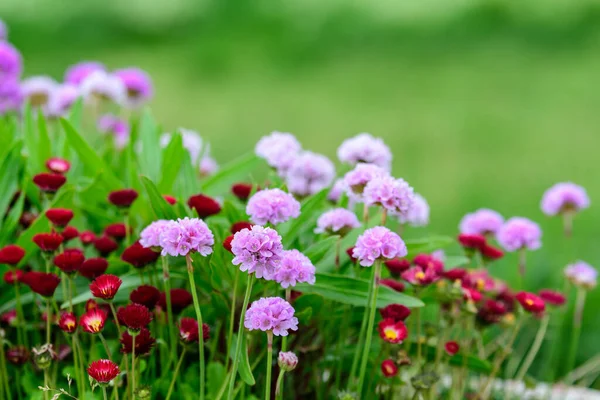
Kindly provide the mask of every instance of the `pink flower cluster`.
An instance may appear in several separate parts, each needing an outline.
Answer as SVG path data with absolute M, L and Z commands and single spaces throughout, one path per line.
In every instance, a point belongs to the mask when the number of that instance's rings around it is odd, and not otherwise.
M 476 211 L 465 215 L 460 222 L 459 229 L 461 233 L 485 235 L 496 235 L 504 223 L 504 219 L 498 212 L 488 209 L 480 209 Z
M 505 248 L 508 251 L 514 251 L 522 249 L 535 250 L 541 246 L 541 238 L 542 234 L 541 230 L 537 224 L 530 220 L 522 217 L 513 217 L 506 221 L 497 233 L 497 239 L 501 246 Z
M 430 209 L 429 205 L 424 197 L 419 194 L 415 193 L 413 199 L 412 205 L 411 206 L 406 213 L 397 215 L 401 224 L 407 224 L 414 227 L 425 226 L 429 224 L 429 219 Z
M 335 177 L 335 168 L 332 162 L 325 156 L 308 151 L 303 151 L 294 158 L 285 175 L 286 183 L 290 192 L 300 196 L 308 196 L 314 194 L 330 185 Z M 288 155 L 291 159 L 293 156 Z
M 374 137 L 368 133 L 360 133 L 354 137 L 345 140 L 339 147 L 337 151 L 338 158 L 341 162 L 353 165 L 360 163 L 369 163 L 377 165 L 386 170 L 389 170 L 391 166 L 392 154 L 388 146 L 384 143 L 382 139 Z
M 273 279 L 280 284 L 284 288 L 292 287 L 299 283 L 315 284 L 315 268 L 309 258 L 296 249 L 281 252 L 280 266 L 273 275 Z
M 407 249 L 405 243 L 397 234 L 382 226 L 378 226 L 367 230 L 361 235 L 358 238 L 352 253 L 353 257 L 359 260 L 361 266 L 372 266 L 377 259 L 390 259 L 407 256 Z
M 414 193 L 413 189 L 407 182 L 402 179 L 396 179 L 390 176 L 373 178 L 365 187 L 363 196 L 365 204 L 370 205 L 379 205 L 390 212 L 395 214 L 406 215 L 412 206 L 414 199 Z
M 256 224 L 263 225 L 269 223 L 274 225 L 285 222 L 291 218 L 297 218 L 300 214 L 300 203 L 291 195 L 279 189 L 269 189 L 259 191 L 252 196 L 249 200 L 246 209 L 251 221 Z
M 541 204 L 541 209 L 546 215 L 553 216 L 566 211 L 573 211 L 575 212 L 589 207 L 590 201 L 586 191 L 583 187 L 570 182 L 556 183 L 544 193 Z
M 288 336 L 288 330 L 297 330 L 298 320 L 294 315 L 295 310 L 288 302 L 281 298 L 277 297 L 262 298 L 253 302 L 246 312 L 245 317 L 244 325 L 247 329 L 252 330 L 272 331 L 275 336 Z
M 168 220 L 158 220 L 153 222 L 141 231 L 139 241 L 142 246 L 146 248 L 160 248 L 160 236 L 164 231 L 169 222 Z
M 231 243 L 231 250 L 234 255 L 232 262 L 235 265 L 240 265 L 240 270 L 255 274 L 257 278 L 264 278 L 271 281 L 276 271 L 280 266 L 282 256 L 283 248 L 279 234 L 273 229 L 263 227 L 255 224 L 251 229 L 245 228 L 235 234 Z
M 262 137 L 256 145 L 255 148 L 255 153 L 260 157 L 266 160 L 269 165 L 273 168 L 276 169 L 280 176 L 284 176 L 289 168 L 291 167 L 297 153 L 301 151 L 301 145 L 291 133 L 285 133 L 274 131 L 270 135 Z
M 565 269 L 564 273 L 566 278 L 575 285 L 589 289 L 590 289 L 596 286 L 598 273 L 597 270 L 587 263 L 583 261 L 578 261 L 574 263 L 569 265 Z
M 343 236 L 350 232 L 351 230 L 360 226 L 361 225 L 358 219 L 354 213 L 344 208 L 337 208 L 324 213 L 317 219 L 317 227 L 314 232 L 319 233 L 337 234 Z
M 197 218 L 189 218 L 188 217 L 175 221 L 169 221 L 162 227 L 162 231 L 159 235 L 159 244 L 162 249 L 161 255 L 182 256 L 186 256 L 192 252 L 197 252 L 204 256 L 211 254 L 213 250 L 214 240 L 214 236 L 204 221 Z
M 346 173 L 343 179 L 349 197 L 353 198 L 357 200 L 361 199 L 366 185 L 372 180 L 376 178 L 384 177 L 389 175 L 387 171 L 377 165 L 360 163 L 354 167 L 354 169 Z

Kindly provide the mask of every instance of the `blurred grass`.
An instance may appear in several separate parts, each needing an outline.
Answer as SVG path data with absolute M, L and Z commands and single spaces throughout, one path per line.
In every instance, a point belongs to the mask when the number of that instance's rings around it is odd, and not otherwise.
M 482 2 L 461 9 L 443 21 L 395 21 L 391 18 L 370 18 L 355 9 L 342 9 L 322 15 L 313 10 L 279 15 L 231 1 L 195 12 L 173 14 L 162 24 L 135 23 L 135 14 L 111 19 L 109 11 L 71 13 L 46 19 L 20 14 L 6 20 L 11 27 L 11 40 L 24 52 L 27 75 L 47 73 L 59 78 L 68 65 L 82 59 L 98 59 L 111 67 L 138 65 L 150 71 L 158 92 L 151 108 L 166 129 L 185 127 L 197 130 L 210 141 L 216 158 L 222 163 L 251 150 L 259 137 L 275 129 L 294 132 L 306 148 L 333 156 L 341 140 L 364 130 L 384 138 L 394 152 L 394 173 L 405 178 L 430 201 L 433 223 L 425 230 L 411 230 L 409 234 L 421 236 L 425 232 L 453 234 L 463 214 L 483 206 L 496 209 L 506 216 L 524 215 L 540 223 L 544 231 L 544 248 L 530 255 L 527 288 L 563 287 L 561 271 L 567 262 L 579 258 L 599 267 L 600 208 L 596 205 L 600 196 L 598 160 L 600 115 L 600 65 L 599 6 L 593 2 L 584 2 L 560 16 L 547 17 L 548 13 L 515 12 L 516 3 Z M 571 180 L 588 188 L 593 207 L 576 218 L 574 239 L 564 241 L 559 219 L 546 219 L 539 210 L 540 195 L 554 182 Z M 596 332 L 600 329 L 600 318 L 595 311 L 600 295 L 596 290 L 589 297 L 579 355 L 580 362 L 600 350 Z M 493 267 L 495 275 L 515 282 L 517 258 L 510 255 Z

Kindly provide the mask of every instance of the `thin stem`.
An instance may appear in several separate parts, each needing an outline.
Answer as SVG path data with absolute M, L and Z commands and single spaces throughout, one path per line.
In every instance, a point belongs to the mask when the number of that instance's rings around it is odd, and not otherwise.
M 130 245 L 130 235 L 131 237 L 130 228 L 131 230 L 130 221 L 130 215 L 129 210 L 125 210 L 124 221 L 126 235 L 125 244 L 126 247 Z
M 569 373 L 563 380 L 565 385 L 572 385 L 576 381 L 597 370 L 600 366 L 600 354 L 595 356 L 590 359 L 585 363 Z
M 569 210 L 562 213 L 564 234 L 566 238 L 571 238 L 573 229 L 573 222 L 574 212 Z
M 100 331 L 99 335 L 100 339 L 107 354 L 108 359 L 112 361 L 112 355 L 109 348 L 107 343 L 102 333 Z
M 421 362 L 422 355 L 421 336 L 421 312 L 420 308 L 416 308 L 415 311 L 416 334 L 417 352 L 417 358 L 416 365 L 419 366 Z
M 18 327 L 19 340 L 19 344 L 21 344 L 28 348 L 29 348 L 27 333 L 25 329 L 24 318 L 24 314 L 21 302 L 20 290 L 19 285 L 20 287 L 20 282 L 15 282 L 15 292 L 16 308 Z
M 366 203 L 364 203 L 363 210 L 363 221 L 366 227 L 368 225 L 369 217 L 369 205 Z
M 276 390 L 275 394 L 276 396 L 276 400 L 281 400 L 282 398 L 283 379 L 284 377 L 285 371 L 281 368 L 276 382 Z
M 338 359 L 336 368 L 335 385 L 335 393 L 338 393 L 341 383 L 341 378 L 343 366 L 343 351 L 349 323 L 351 314 L 351 309 L 345 308 L 341 327 L 339 333 L 338 341 L 336 351 L 336 355 Z
M 4 340 L 0 335 L 0 382 L 5 390 L 3 391 L 0 387 L 0 392 L 1 398 L 5 398 L 4 395 L 5 391 L 7 400 L 13 399 L 10 392 L 10 386 L 8 380 L 6 362 L 5 363 L 6 358 L 4 352 Z
M 82 387 L 82 381 L 81 383 L 80 379 L 79 370 L 80 372 L 78 353 L 76 344 L 75 333 L 71 339 L 71 344 L 73 355 L 74 373 L 76 381 L 78 393 L 80 397 L 83 396 Z
M 48 367 L 44 369 L 44 387 L 49 387 L 49 376 L 48 371 L 49 367 Z M 48 399 L 49 395 L 49 392 L 45 390 L 44 391 L 44 398 L 47 399 Z
M 236 347 L 234 353 L 232 365 L 232 371 L 230 381 L 229 383 L 228 396 L 227 395 L 228 400 L 233 400 L 234 396 L 235 383 L 237 371 L 239 364 L 239 354 L 241 350 L 243 334 L 243 326 L 246 309 L 248 305 L 254 281 L 254 274 L 248 274 L 247 286 L 242 308 L 240 315 Z
M 108 400 L 106 388 L 106 386 L 102 385 L 103 397 L 104 400 Z
M 355 348 L 355 351 L 349 379 L 349 383 L 352 383 L 356 375 L 357 370 L 361 352 L 360 352 L 363 347 L 365 334 L 366 329 L 368 321 L 368 314 L 367 309 L 365 309 L 358 338 L 358 342 Z M 369 285 L 368 299 L 370 299 L 373 291 L 373 285 Z M 371 278 L 373 281 L 375 273 L 375 269 L 373 269 Z
M 228 331 L 227 342 L 227 355 L 225 363 L 225 369 L 227 370 L 229 366 L 230 360 L 229 354 L 231 354 L 235 319 L 236 310 L 237 290 L 238 283 L 240 270 L 236 267 L 236 273 L 235 273 L 233 289 L 232 301 Z
M 135 341 L 137 335 L 131 335 L 132 339 L 132 361 L 131 366 L 132 364 L 131 373 L 131 385 L 132 399 L 136 398 L 135 397 Z
M 335 264 L 336 270 L 338 270 L 340 266 L 340 255 L 341 251 L 342 237 L 340 236 L 336 242 L 336 246 L 335 251 L 336 251 L 335 256 Z
M 583 309 L 585 304 L 586 290 L 583 288 L 578 287 L 575 308 L 574 312 L 573 325 L 572 336 L 570 344 L 566 367 L 566 372 L 571 371 L 575 365 L 577 352 L 581 331 Z
M 522 381 L 530 367 L 536 356 L 542 344 L 548 327 L 550 316 L 548 313 L 543 318 L 541 322 L 532 345 L 528 353 L 524 362 L 518 372 L 516 376 L 516 381 Z
M 205 393 L 205 364 L 204 349 L 203 326 L 203 322 L 194 277 L 194 272 L 191 257 L 188 253 L 186 257 L 186 262 L 189 280 L 190 282 L 190 289 L 192 293 L 194 306 L 199 328 L 199 339 L 198 344 L 200 368 L 200 390 L 199 399 L 203 400 Z
M 170 276 L 168 263 L 167 256 L 161 257 L 163 273 L 163 283 L 165 294 L 167 306 L 167 318 L 169 334 L 170 343 L 171 357 L 169 365 L 177 358 L 177 337 L 175 331 L 175 326 L 173 320 L 172 303 L 170 285 Z
M 384 227 L 387 221 L 387 210 L 386 208 L 382 208 L 381 221 L 381 225 Z
M 521 248 L 523 249 L 520 249 L 518 254 L 519 258 L 519 264 L 518 262 L 519 268 L 519 273 L 521 281 L 521 289 L 523 289 L 523 281 L 525 276 L 526 270 L 526 257 L 527 253 L 525 248 Z
M 371 344 L 376 310 L 376 303 L 379 287 L 379 277 L 381 269 L 382 260 L 377 260 L 374 266 L 375 270 L 371 282 L 372 292 L 371 297 L 369 300 L 369 309 L 364 311 L 369 313 L 368 323 L 364 348 L 363 349 L 361 365 L 359 377 L 358 391 L 357 392 L 359 397 L 361 397 L 365 378 Z
M 412 397 L 412 400 L 418 400 L 420 397 L 420 391 L 418 388 L 414 393 Z
M 67 275 L 68 283 L 68 292 L 69 308 L 69 312 L 73 312 L 73 301 L 72 303 L 73 295 L 73 279 L 72 275 Z
M 271 385 L 272 363 L 272 353 L 273 331 L 267 331 L 268 346 L 267 357 L 267 369 L 266 373 L 265 396 L 265 400 L 270 400 L 271 390 Z
M 172 394 L 179 372 L 181 366 L 186 352 L 186 349 L 184 348 L 175 369 L 173 377 L 171 382 L 169 388 L 166 398 L 166 400 L 169 400 Z
M 283 352 L 287 351 L 288 336 L 283 336 L 282 338 L 281 351 Z M 285 289 L 285 297 L 287 302 L 290 303 L 291 301 L 291 288 L 289 287 Z
M 49 298 L 47 298 L 46 301 L 46 343 L 50 344 L 51 340 L 51 302 Z
M 117 316 L 116 310 L 113 303 L 111 302 L 109 302 L 109 306 L 111 310 L 112 315 L 118 331 L 119 335 L 120 337 L 122 333 L 120 324 L 118 319 Z

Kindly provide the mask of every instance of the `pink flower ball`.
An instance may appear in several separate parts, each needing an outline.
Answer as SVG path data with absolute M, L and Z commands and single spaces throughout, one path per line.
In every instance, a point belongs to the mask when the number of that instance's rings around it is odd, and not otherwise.
M 549 216 L 553 216 L 566 211 L 572 211 L 576 212 L 589 207 L 590 201 L 586 191 L 583 187 L 570 182 L 556 183 L 544 193 L 541 204 L 541 208 L 544 213 Z
M 405 243 L 397 234 L 382 226 L 378 226 L 367 230 L 358 238 L 352 253 L 353 257 L 359 260 L 361 266 L 372 266 L 377 259 L 392 259 L 407 256 L 407 249 Z
M 289 330 L 296 331 L 298 326 L 298 320 L 294 315 L 295 310 L 288 302 L 281 298 L 277 297 L 262 298 L 253 302 L 246 312 L 245 317 L 244 325 L 247 329 L 252 330 L 272 331 L 275 336 L 287 336 Z
M 283 288 L 293 287 L 298 283 L 302 283 L 315 284 L 315 268 L 309 258 L 307 257 L 299 251 L 294 249 L 292 250 L 283 251 L 282 254 L 280 266 L 276 271 L 273 278 L 276 282 L 280 283 Z
M 213 252 L 214 236 L 204 221 L 197 218 L 189 218 L 187 217 L 176 221 L 168 221 L 159 237 L 159 243 L 162 248 L 161 255 L 182 256 L 186 256 L 192 252 L 197 252 L 203 256 L 207 256 Z
M 139 241 L 142 246 L 146 248 L 156 247 L 160 247 L 160 238 L 161 234 L 165 231 L 169 222 L 168 220 L 158 220 L 153 222 L 141 231 Z
M 366 185 L 364 191 L 364 202 L 368 205 L 379 205 L 390 212 L 395 214 L 406 215 L 413 204 L 414 200 L 414 190 L 407 182 L 402 179 L 396 179 L 390 176 L 374 178 Z
M 292 218 L 297 218 L 300 214 L 300 203 L 291 195 L 279 189 L 268 189 L 256 192 L 249 200 L 246 209 L 246 213 L 250 216 L 250 220 L 256 224 L 263 225 L 269 223 L 274 225 L 285 222 Z
M 317 227 L 314 232 L 319 233 L 338 234 L 344 236 L 353 229 L 358 227 L 361 225 L 354 213 L 344 208 L 338 208 L 331 210 L 324 213 L 317 219 Z
M 498 232 L 497 237 L 498 242 L 508 251 L 516 251 L 521 249 L 536 250 L 541 246 L 541 240 L 542 232 L 538 225 L 531 220 L 521 217 L 513 217 L 505 222 Z
M 488 209 L 482 208 L 472 213 L 466 214 L 462 219 L 459 225 L 460 232 L 466 234 L 472 234 L 485 235 L 487 234 L 496 235 L 504 223 L 504 219 L 498 212 Z
M 78 86 L 90 75 L 96 71 L 105 71 L 104 65 L 98 62 L 90 61 L 85 61 L 73 65 L 68 68 L 65 74 L 64 79 L 66 83 Z
M 121 80 L 125 87 L 127 92 L 127 104 L 132 107 L 138 107 L 152 98 L 154 90 L 150 76 L 144 71 L 135 67 L 130 67 L 114 71 L 114 75 Z
M 232 262 L 235 265 L 240 265 L 240 270 L 255 274 L 257 278 L 264 278 L 268 280 L 272 280 L 273 276 L 280 267 L 283 250 L 280 235 L 273 229 L 263 227 L 255 224 L 251 229 L 245 228 L 235 234 L 231 243 L 231 251 L 234 255 Z
M 398 215 L 399 221 L 402 224 L 407 224 L 411 226 L 418 227 L 425 226 L 429 224 L 429 219 L 430 209 L 429 205 L 424 197 L 419 194 L 415 193 L 414 195 L 413 202 L 409 209 L 407 213 Z
M 293 134 L 289 133 L 274 131 L 269 135 L 263 136 L 255 146 L 255 154 L 266 160 L 269 165 L 273 168 L 276 169 L 280 176 L 284 176 L 293 163 L 296 155 L 301 151 L 301 146 Z
M 389 171 L 391 166 L 392 156 L 390 149 L 385 144 L 382 139 L 374 137 L 368 133 L 360 133 L 354 137 L 346 140 L 341 144 L 337 151 L 338 158 L 341 162 L 353 165 L 360 163 L 369 163 L 377 165 L 385 170 Z
M 335 168 L 332 162 L 325 156 L 308 151 L 304 151 L 295 157 L 293 162 L 287 171 L 285 176 L 287 187 L 290 192 L 299 196 L 308 196 L 316 193 L 330 185 L 335 177 Z
M 349 197 L 357 199 L 361 198 L 366 185 L 373 179 L 388 176 L 389 174 L 386 170 L 374 164 L 368 164 L 360 163 L 354 167 L 354 169 L 346 173 L 343 179 L 348 193 Z

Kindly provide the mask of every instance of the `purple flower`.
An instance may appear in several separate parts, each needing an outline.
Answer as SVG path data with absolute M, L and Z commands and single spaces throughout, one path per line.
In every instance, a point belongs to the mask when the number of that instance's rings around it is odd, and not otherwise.
M 532 221 L 528 219 L 520 217 L 513 217 L 506 221 L 497 234 L 497 241 L 508 251 L 514 251 L 522 249 L 537 250 L 541 245 L 541 238 L 542 232 L 538 225 Z
M 334 203 L 338 202 L 342 194 L 346 191 L 346 187 L 345 183 L 343 179 L 336 179 L 327 196 L 328 200 Z
M 183 148 L 189 152 L 192 163 L 196 165 L 203 149 L 203 141 L 199 134 L 195 131 L 183 128 L 178 129 L 181 135 Z M 170 133 L 164 133 L 160 138 L 160 144 L 162 148 L 167 147 L 171 140 L 173 135 Z
M 275 336 L 288 336 L 288 330 L 297 331 L 298 320 L 294 315 L 295 310 L 288 302 L 281 298 L 277 297 L 262 298 L 253 302 L 246 312 L 245 317 L 244 325 L 247 329 L 252 330 L 272 331 Z
M 406 214 L 399 214 L 398 216 L 400 224 L 406 224 L 417 227 L 421 226 L 425 226 L 429 224 L 429 220 L 430 208 L 425 198 L 419 194 L 415 193 L 414 195 L 413 202 Z
M 567 266 L 564 271 L 565 277 L 575 285 L 588 289 L 590 289 L 596 286 L 598 272 L 590 265 L 583 261 L 578 261 L 574 263 Z
M 330 185 L 335 177 L 335 168 L 332 162 L 325 156 L 308 151 L 305 151 L 297 155 L 285 175 L 287 186 L 290 192 L 300 196 L 306 196 L 314 194 Z
M 340 161 L 351 165 L 355 165 L 359 163 L 369 163 L 377 165 L 389 172 L 391 165 L 392 155 L 388 147 L 381 138 L 376 138 L 368 133 L 361 133 L 353 137 L 344 141 L 337 150 L 337 154 Z
M 295 250 L 282 251 L 280 266 L 276 271 L 273 278 L 276 282 L 280 283 L 283 288 L 293 287 L 298 283 L 304 283 L 315 284 L 315 268 L 309 258 L 307 257 L 299 251 L 294 249 Z
M 344 236 L 353 229 L 358 227 L 361 225 L 354 213 L 344 208 L 338 208 L 331 210 L 324 213 L 317 219 L 317 228 L 313 231 L 316 233 L 338 234 Z
M 235 256 L 231 262 L 235 265 L 240 265 L 240 271 L 248 271 L 249 274 L 254 273 L 257 278 L 264 278 L 271 281 L 273 276 L 280 265 L 283 248 L 279 234 L 273 229 L 263 227 L 255 224 L 251 229 L 245 228 L 235 234 L 231 243 L 231 251 Z
M 412 206 L 414 199 L 414 193 L 413 189 L 407 182 L 402 179 L 396 179 L 390 176 L 373 178 L 365 187 L 363 195 L 364 201 L 367 205 L 380 205 L 387 210 L 395 214 L 406 214 Z
M 20 89 L 20 85 L 18 81 L 11 79 L 4 81 L 0 80 L 0 116 L 12 111 L 16 111 L 20 109 L 23 101 L 23 97 Z
M 200 175 L 205 177 L 206 176 L 210 176 L 217 172 L 218 168 L 218 165 L 215 159 L 210 156 L 210 155 L 207 154 L 201 159 L 199 168 L 200 170 Z
M 256 192 L 249 200 L 246 209 L 246 213 L 250 216 L 250 220 L 256 224 L 263 225 L 269 223 L 273 225 L 285 222 L 291 218 L 297 218 L 300 214 L 300 203 L 291 195 L 279 189 L 267 189 Z
M 69 67 L 65 73 L 64 80 L 66 83 L 78 86 L 85 80 L 88 76 L 97 71 L 105 72 L 105 68 L 104 65 L 98 62 L 90 61 L 84 61 L 73 65 Z
M 139 241 L 142 246 L 146 248 L 160 248 L 160 236 L 165 230 L 167 226 L 170 221 L 166 220 L 158 220 L 153 222 L 141 231 Z
M 367 230 L 358 238 L 356 244 L 352 252 L 353 257 L 359 260 L 361 266 L 371 266 L 376 260 L 384 258 L 391 259 L 399 257 L 403 257 L 407 255 L 407 248 L 400 236 L 386 228 L 381 226 L 378 226 Z
M 287 171 L 291 166 L 294 161 L 295 156 L 301 151 L 301 146 L 293 134 L 275 131 L 267 136 L 263 136 L 255 146 L 255 153 L 260 157 L 266 160 L 271 167 L 277 170 L 280 176 L 284 176 Z
M 152 82 L 148 74 L 144 71 L 138 68 L 131 67 L 129 68 L 121 69 L 114 72 L 114 75 L 120 79 L 126 87 L 128 99 L 128 104 L 133 107 L 137 107 L 150 99 L 153 95 L 153 89 Z
M 113 102 L 118 105 L 121 105 L 125 103 L 127 98 L 127 89 L 119 78 L 111 74 L 109 74 L 101 70 L 95 70 L 86 77 L 81 83 L 81 88 L 82 96 L 89 102 L 94 103 L 101 100 Z
M 36 108 L 40 108 L 46 112 L 48 108 L 49 102 L 52 95 L 58 87 L 58 83 L 53 79 L 47 76 L 34 76 L 21 81 L 21 91 L 25 99 L 28 100 L 31 106 Z
M 5 23 L 1 20 L 0 21 L 0 41 L 2 41 L 7 40 L 8 36 L 8 29 Z
M 168 221 L 159 237 L 159 243 L 162 248 L 161 255 L 182 256 L 186 256 L 191 252 L 197 252 L 203 256 L 211 254 L 213 250 L 212 247 L 214 243 L 214 236 L 204 221 L 197 218 L 189 218 L 188 217 L 175 221 Z
M 491 235 L 496 235 L 504 223 L 504 219 L 498 212 L 488 209 L 483 208 L 465 215 L 460 222 L 459 227 L 460 232 L 466 234 Z
M 22 72 L 22 58 L 20 52 L 8 42 L 0 41 L 0 82 L 4 82 L 10 80 L 18 80 Z
M 382 168 L 374 164 L 368 164 L 360 163 L 354 167 L 354 169 L 346 173 L 343 179 L 345 184 L 348 195 L 352 198 L 357 199 L 363 198 L 362 197 L 365 187 L 372 179 L 389 176 L 388 172 Z
M 48 114 L 53 117 L 65 116 L 67 114 L 71 107 L 80 96 L 80 92 L 77 86 L 69 84 L 63 84 L 56 87 L 51 94 L 48 105 Z
M 114 141 L 116 149 L 122 149 L 129 143 L 130 133 L 130 127 L 128 122 L 117 117 L 111 114 L 107 114 L 100 117 L 98 121 L 97 127 L 100 132 L 106 134 L 112 134 Z
M 570 182 L 556 183 L 544 193 L 541 204 L 541 209 L 546 215 L 553 216 L 563 212 L 570 211 L 576 212 L 582 209 L 589 207 L 590 201 L 586 191 L 583 187 Z

